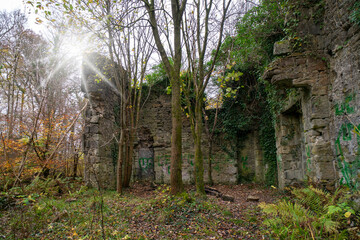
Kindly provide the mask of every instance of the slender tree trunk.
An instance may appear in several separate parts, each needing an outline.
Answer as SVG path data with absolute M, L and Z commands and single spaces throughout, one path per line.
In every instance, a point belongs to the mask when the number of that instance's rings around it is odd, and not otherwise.
M 181 1 L 177 0 L 171 0 L 171 5 L 173 24 L 174 47 L 173 58 L 174 61 L 172 65 L 169 60 L 169 57 L 162 43 L 162 40 L 160 36 L 156 14 L 155 4 L 154 0 L 149 1 L 147 0 L 143 0 L 147 11 L 149 15 L 149 19 L 153 33 L 155 43 L 165 67 L 166 73 L 171 80 L 172 90 L 172 98 L 171 102 L 172 108 L 172 125 L 171 148 L 170 180 L 171 186 L 171 194 L 174 195 L 179 193 L 183 190 L 182 177 L 182 168 L 181 170 L 182 162 L 181 156 L 182 150 L 182 124 L 181 98 L 180 91 L 181 81 L 180 76 L 182 47 L 181 40 L 181 24 L 182 18 L 186 5 L 186 0 Z
M 129 174 L 128 170 L 130 163 L 130 156 L 129 152 L 130 146 L 130 138 L 129 134 L 130 134 L 128 129 L 126 130 L 125 145 L 125 153 L 124 151 L 125 156 L 124 160 L 124 164 L 123 169 L 124 167 L 123 174 L 124 174 L 123 179 L 123 187 L 127 188 L 128 187 L 129 187 L 131 175 L 131 173 Z
M 121 129 L 119 144 L 118 154 L 117 169 L 117 192 L 120 194 L 122 194 L 122 179 L 123 175 L 122 174 L 123 170 L 122 165 L 123 165 L 124 151 L 123 152 L 124 144 L 124 129 Z
M 213 142 L 212 141 L 214 140 L 210 139 L 209 138 L 209 142 L 208 157 L 208 174 L 209 184 L 211 185 L 215 184 L 213 183 L 212 172 L 212 162 L 213 158 L 212 153 Z
M 125 169 L 124 167 L 125 173 L 123 186 L 125 187 L 129 187 L 130 185 L 131 176 L 132 170 L 133 154 L 134 146 L 134 136 L 133 130 L 130 130 L 129 136 L 129 140 L 127 150 L 127 163 Z
M 196 190 L 197 194 L 201 195 L 205 194 L 204 179 L 204 169 L 203 158 L 201 142 L 203 130 L 202 115 L 202 99 L 198 99 L 196 102 L 195 111 L 195 136 L 194 140 L 195 150 L 195 170 Z
M 181 157 L 182 151 L 182 115 L 181 108 L 180 81 L 179 77 L 173 81 L 172 86 L 172 125 L 171 148 L 171 164 L 170 168 L 171 178 L 171 193 L 174 195 L 183 191 L 182 174 L 182 161 Z
M 77 173 L 79 158 L 79 154 L 77 150 L 76 150 L 74 154 L 74 158 L 73 169 L 73 178 L 75 179 L 77 177 Z
M 25 93 L 26 92 L 22 91 L 21 96 L 21 100 L 20 115 L 19 121 L 20 129 L 20 134 L 22 137 L 23 129 L 24 129 L 23 122 L 23 117 L 24 107 L 25 97 Z

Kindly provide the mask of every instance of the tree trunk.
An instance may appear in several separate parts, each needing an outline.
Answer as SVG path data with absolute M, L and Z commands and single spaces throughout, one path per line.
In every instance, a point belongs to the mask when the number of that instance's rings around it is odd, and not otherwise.
M 124 146 L 124 129 L 122 128 L 121 130 L 119 144 L 118 154 L 117 169 L 117 185 L 116 183 L 117 188 L 117 192 L 120 194 L 122 194 L 122 180 L 123 174 L 122 176 L 123 167 L 122 169 L 124 154 L 123 148 Z
M 182 174 L 182 161 L 181 157 L 182 151 L 182 120 L 181 105 L 180 100 L 181 102 L 180 87 L 180 77 L 176 77 L 172 82 L 172 100 L 171 98 L 172 106 L 172 125 L 171 148 L 171 164 L 170 168 L 171 182 L 171 194 L 175 195 L 183 191 Z
M 202 99 L 197 99 L 195 109 L 195 136 L 194 140 L 195 150 L 195 173 L 196 193 L 200 195 L 204 195 L 205 193 L 204 180 L 204 173 L 203 156 L 201 147 L 201 142 L 203 129 L 202 116 Z
M 183 190 L 182 177 L 182 161 L 181 157 L 182 149 L 182 119 L 180 87 L 181 85 L 180 76 L 182 47 L 181 40 L 181 26 L 182 18 L 186 5 L 187 0 L 183 0 L 180 4 L 180 0 L 171 0 L 171 6 L 174 32 L 173 30 L 174 42 L 174 51 L 172 55 L 174 62 L 173 64 L 170 63 L 168 55 L 164 47 L 160 36 L 156 14 L 155 1 L 151 0 L 150 2 L 143 0 L 144 3 L 149 16 L 149 19 L 153 33 L 154 40 L 165 67 L 166 73 L 171 80 L 172 90 L 172 98 L 171 102 L 172 108 L 172 125 L 171 148 L 171 162 L 170 171 L 171 194 L 175 195 L 179 193 Z
M 212 151 L 212 146 L 213 144 L 212 139 L 209 139 L 209 143 L 208 156 L 208 174 L 209 184 L 211 185 L 215 184 L 213 183 L 212 172 L 212 158 L 213 160 Z
M 125 146 L 125 153 L 124 151 L 125 156 L 124 161 L 125 159 L 124 164 L 123 169 L 124 167 L 123 174 L 124 174 L 123 179 L 123 186 L 124 188 L 129 187 L 130 180 L 131 176 L 131 172 L 129 175 L 128 169 L 130 164 L 130 151 L 129 153 L 130 145 L 130 141 L 129 130 L 126 130 Z
M 133 130 L 130 130 L 128 147 L 127 148 L 127 157 L 126 161 L 127 161 L 126 167 L 124 169 L 124 181 L 123 186 L 125 187 L 129 187 L 130 185 L 131 176 L 132 170 L 133 157 L 134 143 L 134 135 Z
M 74 155 L 73 171 L 73 178 L 75 179 L 77 177 L 77 173 L 79 158 L 78 150 L 75 150 Z

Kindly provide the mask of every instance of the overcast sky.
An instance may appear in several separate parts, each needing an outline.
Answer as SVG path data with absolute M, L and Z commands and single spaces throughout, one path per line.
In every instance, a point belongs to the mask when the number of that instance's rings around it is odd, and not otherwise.
M 36 17 L 41 17 L 34 14 L 34 10 L 30 8 L 24 4 L 25 0 L 0 0 L 0 11 L 4 11 L 4 10 L 8 11 L 12 11 L 18 9 L 20 9 L 27 16 L 28 20 L 27 27 L 30 28 L 36 32 L 39 33 L 43 32 L 45 28 L 42 24 L 36 24 L 35 21 Z M 29 15 L 29 12 L 33 12 L 31 13 Z

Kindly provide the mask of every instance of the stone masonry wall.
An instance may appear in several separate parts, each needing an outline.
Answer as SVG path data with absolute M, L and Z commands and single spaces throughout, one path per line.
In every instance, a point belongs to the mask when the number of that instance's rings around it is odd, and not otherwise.
M 95 186 L 99 184 L 106 188 L 115 189 L 116 185 L 117 144 L 116 139 L 119 133 L 119 106 L 121 100 L 111 80 L 112 75 L 109 71 L 110 61 L 99 55 L 93 54 L 84 59 L 83 70 L 83 84 L 82 89 L 90 103 L 86 109 L 85 118 L 85 127 L 83 137 L 83 149 L 85 157 L 85 182 L 90 185 Z M 161 183 L 170 183 L 171 129 L 171 96 L 161 91 L 153 90 L 142 105 L 134 151 L 133 181 L 155 181 Z M 234 184 L 244 180 L 255 180 L 259 182 L 264 181 L 264 170 L 263 157 L 257 130 L 247 134 L 244 141 L 236 152 L 238 153 L 229 155 L 222 149 L 222 145 L 227 143 L 220 136 L 213 142 L 212 178 L 214 183 Z M 183 119 L 182 146 L 182 176 L 184 184 L 194 183 L 194 147 L 189 119 L 184 114 Z M 205 182 L 209 182 L 208 175 L 209 166 L 207 137 L 204 131 L 203 138 L 204 174 Z
M 281 89 L 292 87 L 297 89 L 295 94 L 289 96 L 281 114 L 278 116 L 276 130 L 277 144 L 279 181 L 280 187 L 307 180 L 317 183 L 321 183 L 330 189 L 339 184 L 345 184 L 352 188 L 359 187 L 359 173 L 360 137 L 357 132 L 360 121 L 360 86 L 360 38 L 359 27 L 351 23 L 348 18 L 351 7 L 356 1 L 324 1 L 324 15 L 321 21 L 315 21 L 314 16 L 315 8 L 303 6 L 300 9 L 300 22 L 297 31 L 299 38 L 308 40 L 302 49 L 293 50 L 291 41 L 284 41 L 276 43 L 274 47 L 274 53 L 283 56 L 272 64 L 263 76 Z
M 99 186 L 106 188 L 115 189 L 116 185 L 116 168 L 117 144 L 115 139 L 116 131 L 116 122 L 118 122 L 116 111 L 120 99 L 114 90 L 108 73 L 106 73 L 106 67 L 109 61 L 97 54 L 92 54 L 84 61 L 83 68 L 83 77 L 82 90 L 89 101 L 88 107 L 85 112 L 85 126 L 83 134 L 83 147 L 85 167 L 84 179 L 87 184 L 93 186 Z
M 106 65 L 110 63 L 104 58 L 97 55 L 90 55 L 83 65 L 84 81 L 82 89 L 90 102 L 85 114 L 85 127 L 83 137 L 83 148 L 85 156 L 85 183 L 96 187 L 99 182 L 105 188 L 115 189 L 116 181 L 117 147 L 116 138 L 118 134 L 119 115 L 117 111 L 120 102 L 120 98 L 110 80 L 110 74 L 106 72 Z M 134 152 L 134 162 L 133 181 L 155 181 L 161 183 L 170 183 L 171 129 L 171 96 L 164 93 L 160 94 L 154 90 L 143 105 L 141 111 Z M 264 180 L 264 168 L 262 160 L 262 153 L 258 139 L 258 132 L 254 131 L 248 134 L 243 144 L 240 156 L 236 159 L 223 152 L 220 145 L 225 141 L 220 138 L 215 140 L 213 145 L 212 176 L 214 183 L 234 184 L 238 182 L 240 174 L 260 182 Z M 182 165 L 184 183 L 194 183 L 194 151 L 189 119 L 183 116 L 183 133 L 182 142 L 183 146 Z M 205 181 L 208 182 L 208 144 L 205 132 L 203 138 L 204 173 Z
M 360 93 L 360 27 L 350 23 L 346 16 L 348 16 L 350 8 L 356 1 L 346 1 L 339 3 L 328 1 L 329 12 L 326 16 L 326 19 L 329 24 L 325 30 L 329 32 L 330 40 L 327 47 L 332 56 L 330 59 L 330 69 L 332 70 L 331 81 L 331 85 L 332 89 L 330 97 L 331 105 L 331 141 L 333 152 L 336 158 L 335 162 L 339 179 L 339 183 L 346 185 L 354 189 L 360 189 Z M 339 11 L 334 11 L 335 7 L 339 7 Z
M 140 115 L 138 144 L 136 148 L 136 155 L 134 161 L 136 171 L 134 172 L 136 180 L 142 180 L 143 173 L 149 171 L 154 171 L 154 181 L 162 183 L 170 183 L 170 167 L 171 145 L 171 96 L 165 94 L 151 94 L 144 106 Z M 220 144 L 214 144 L 213 150 L 214 156 L 212 163 L 212 176 L 215 183 L 237 183 L 238 175 L 237 161 L 229 156 L 220 149 Z M 183 166 L 182 171 L 184 183 L 194 183 L 194 156 L 193 141 L 190 129 L 190 122 L 184 115 L 183 120 L 183 131 L 182 136 L 183 152 L 182 156 Z M 205 133 L 203 136 L 203 149 L 205 173 L 204 172 L 205 181 L 208 181 L 208 177 L 207 140 Z M 152 153 L 145 156 L 144 152 Z M 144 132 L 148 136 L 144 138 Z M 148 138 L 147 142 L 143 140 Z

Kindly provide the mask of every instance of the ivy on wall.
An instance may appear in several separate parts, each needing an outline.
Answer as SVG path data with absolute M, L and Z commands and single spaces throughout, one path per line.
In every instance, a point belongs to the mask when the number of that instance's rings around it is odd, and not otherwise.
M 226 38 L 221 48 L 221 53 L 217 61 L 217 67 L 227 66 L 224 75 L 235 72 L 241 72 L 240 80 L 227 82 L 223 88 L 225 93 L 231 87 L 231 92 L 235 92 L 234 96 L 224 99 L 220 115 L 220 119 L 227 119 L 223 122 L 222 129 L 222 134 L 233 143 L 238 143 L 237 147 L 241 147 L 241 143 L 248 132 L 255 130 L 259 131 L 260 139 L 260 143 L 263 153 L 264 162 L 267 167 L 265 178 L 266 185 L 277 185 L 277 172 L 276 151 L 274 123 L 274 117 L 276 113 L 280 108 L 282 101 L 278 92 L 272 85 L 262 80 L 261 77 L 268 64 L 274 60 L 273 49 L 274 43 L 286 37 L 285 15 L 288 9 L 288 1 L 284 0 L 270 0 L 268 1 L 261 1 L 260 4 L 253 8 L 240 19 L 237 25 L 237 34 Z M 245 176 L 239 176 L 239 180 L 244 180 Z M 235 148 L 231 149 L 234 153 Z M 231 68 L 228 66 L 231 62 Z

